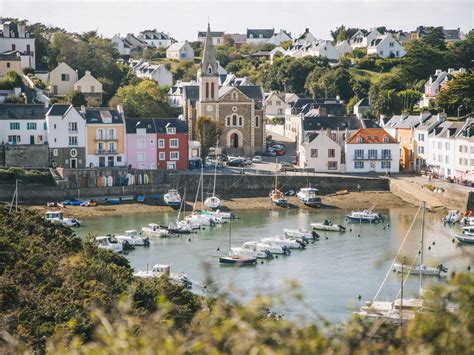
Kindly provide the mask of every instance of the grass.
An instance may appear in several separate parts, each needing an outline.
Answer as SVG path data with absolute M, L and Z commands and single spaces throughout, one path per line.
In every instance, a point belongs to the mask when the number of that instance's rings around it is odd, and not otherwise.
M 382 77 L 388 74 L 389 73 L 381 73 L 367 70 L 363 69 L 350 68 L 349 71 L 356 79 L 360 79 L 364 78 L 369 79 L 372 85 L 377 83 Z

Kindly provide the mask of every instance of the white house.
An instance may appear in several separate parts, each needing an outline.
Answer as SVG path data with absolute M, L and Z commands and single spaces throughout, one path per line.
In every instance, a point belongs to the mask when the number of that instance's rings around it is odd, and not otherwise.
M 352 53 L 353 49 L 352 48 L 347 40 L 346 40 L 338 42 L 335 46 L 335 48 L 337 52 L 339 57 L 340 57 L 347 53 Z
M 225 33 L 222 31 L 210 31 L 210 35 L 212 39 L 212 42 L 214 46 L 223 45 L 225 40 Z M 207 31 L 199 31 L 198 34 L 198 41 L 202 43 L 204 43 L 206 38 Z
M 466 121 L 464 125 L 455 136 L 455 150 L 454 173 L 454 177 L 462 181 L 474 182 L 474 117 L 469 117 Z
M 152 30 L 147 30 L 140 32 L 138 38 L 145 42 L 149 47 L 158 48 L 167 48 L 173 44 L 174 42 L 173 38 L 167 33 L 157 31 L 156 29 Z
M 426 163 L 431 172 L 442 178 L 455 178 L 456 143 L 454 139 L 464 126 L 465 122 L 459 122 L 445 121 L 438 125 L 428 137 L 428 145 L 427 143 L 428 150 L 426 158 Z M 458 145 L 458 150 L 459 148 L 460 142 Z
M 77 71 L 71 68 L 67 63 L 61 62 L 58 66 L 49 73 L 49 78 L 50 86 L 49 90 L 52 95 L 64 96 L 70 94 L 74 91 L 74 83 L 76 83 L 78 79 L 78 75 Z
M 175 59 L 181 61 L 190 61 L 194 60 L 194 51 L 187 41 L 183 41 L 185 42 L 177 42 L 171 45 L 166 51 L 166 58 L 171 59 Z
M 183 103 L 184 87 L 189 86 L 193 87 L 197 87 L 198 85 L 199 84 L 195 81 L 187 82 L 178 81 L 174 86 L 170 87 L 167 97 L 168 97 L 168 104 L 172 107 L 177 108 L 181 108 L 183 107 Z
M 32 68 L 36 68 L 35 47 L 35 38 L 30 38 L 30 34 L 26 30 L 26 25 L 21 23 L 16 24 L 10 21 L 5 21 L 0 18 L 0 54 L 15 55 L 19 55 L 21 59 L 21 65 L 22 69 L 30 67 Z
M 266 116 L 270 118 L 279 117 L 285 117 L 285 94 L 283 93 L 271 92 L 266 95 L 265 103 L 266 111 Z
M 277 33 L 273 33 L 275 34 L 267 41 L 267 43 L 272 44 L 276 46 L 278 46 L 283 42 L 292 40 L 291 33 L 288 32 L 282 29 Z
M 86 122 L 84 118 L 77 109 L 70 105 L 55 104 L 51 106 L 46 115 L 46 122 L 48 134 L 48 139 L 51 163 L 55 166 L 60 166 L 68 168 L 84 168 L 86 165 Z
M 329 60 L 335 61 L 338 60 L 339 56 L 340 56 L 338 50 L 332 45 L 331 41 L 327 40 L 320 40 L 322 41 L 313 42 L 311 47 L 307 50 L 305 55 L 314 56 L 326 57 Z
M 414 128 L 413 136 L 414 138 L 416 148 L 415 153 L 415 170 L 419 172 L 421 169 L 425 169 L 427 165 L 426 163 L 428 152 L 428 137 L 434 130 L 437 127 L 443 122 L 445 121 L 447 115 L 442 113 L 438 113 L 437 115 L 432 115 L 428 113 L 422 113 L 420 116 L 420 124 L 415 127 Z M 428 115 L 428 118 L 424 118 Z
M 345 172 L 345 165 L 342 159 L 343 148 L 335 141 L 331 137 L 331 132 L 324 130 L 318 132 L 308 133 L 305 134 L 303 142 L 298 146 L 298 166 L 301 168 L 312 169 L 316 172 Z
M 425 84 L 424 89 L 424 93 L 422 98 L 419 104 L 422 107 L 429 107 L 431 102 L 435 100 L 437 96 L 440 92 L 446 85 L 449 80 L 454 76 L 460 73 L 464 73 L 467 71 L 463 68 L 458 69 L 460 70 L 456 70 L 450 67 L 447 72 L 440 69 L 437 69 L 433 75 L 431 75 Z
M 367 55 L 376 55 L 382 58 L 386 58 L 393 57 L 398 58 L 403 57 L 406 53 L 404 49 L 393 37 L 390 33 L 386 33 L 388 34 L 378 36 L 376 39 L 372 40 L 367 48 Z
M 119 34 L 115 34 L 111 39 L 112 44 L 118 51 L 120 55 L 130 55 L 131 53 L 131 48 L 127 42 L 123 39 L 121 38 Z
M 363 31 L 359 30 L 352 36 L 349 42 L 353 49 L 358 48 L 367 48 L 373 40 L 380 36 L 381 35 L 379 31 L 378 30 L 374 28 L 366 35 L 365 35 Z
M 273 64 L 273 61 L 275 56 L 280 57 L 284 57 L 286 54 L 286 50 L 283 48 L 279 46 L 276 47 L 270 51 L 270 63 Z
M 173 84 L 173 76 L 171 72 L 167 69 L 165 65 L 161 64 L 157 65 L 155 64 L 151 64 L 142 60 L 140 60 L 132 69 L 135 75 L 139 78 L 144 78 L 156 81 L 160 85 L 167 86 Z
M 0 143 L 4 144 L 8 143 L 14 145 L 43 144 L 47 142 L 47 131 L 45 123 L 45 116 L 47 109 L 44 104 L 0 104 Z
M 246 40 L 247 43 L 256 45 L 266 43 L 273 37 L 274 33 L 274 29 L 247 29 Z
M 95 105 L 100 106 L 102 103 L 103 88 L 102 83 L 92 76 L 91 71 L 86 71 L 83 77 L 78 80 L 74 85 L 74 90 L 83 93 L 84 97 L 91 102 L 95 102 Z
M 383 173 L 398 173 L 399 169 L 400 151 L 398 142 L 382 128 L 364 128 L 358 130 L 347 139 L 345 147 L 346 172 L 353 173 L 366 173 L 370 172 Z
M 298 38 L 298 40 L 305 40 L 311 42 L 316 40 L 316 38 L 309 30 L 309 28 L 306 28 L 303 34 L 301 34 Z

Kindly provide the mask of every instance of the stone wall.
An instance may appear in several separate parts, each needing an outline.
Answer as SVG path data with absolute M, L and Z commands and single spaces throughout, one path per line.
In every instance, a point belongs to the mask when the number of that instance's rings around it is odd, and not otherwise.
M 47 168 L 49 165 L 49 149 L 47 144 L 39 145 L 10 145 L 8 144 L 4 146 L 5 167 L 12 167 Z

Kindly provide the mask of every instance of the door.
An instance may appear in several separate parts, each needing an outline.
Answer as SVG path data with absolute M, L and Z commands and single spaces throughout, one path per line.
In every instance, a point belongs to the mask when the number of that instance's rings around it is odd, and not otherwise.
M 33 144 L 31 145 L 35 144 L 35 139 L 34 135 L 30 135 L 30 144 Z
M 77 159 L 75 158 L 71 158 L 70 161 L 70 168 L 74 169 L 77 168 Z
M 107 166 L 105 164 L 105 158 L 106 157 L 103 156 L 99 157 L 99 167 L 103 167 Z
M 370 162 L 370 172 L 375 172 L 375 162 Z
M 238 148 L 239 146 L 239 137 L 237 133 L 233 133 L 230 138 L 230 144 L 231 148 Z
M 174 162 L 167 162 L 167 169 L 170 170 L 175 170 L 176 168 L 176 163 Z
M 114 165 L 114 156 L 109 156 L 108 159 L 108 167 L 113 167 Z

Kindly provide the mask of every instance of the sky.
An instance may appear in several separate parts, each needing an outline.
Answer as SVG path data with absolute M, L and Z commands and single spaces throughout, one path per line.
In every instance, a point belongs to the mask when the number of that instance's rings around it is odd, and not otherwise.
M 137 33 L 141 30 L 154 28 L 169 33 L 177 40 L 197 40 L 197 30 L 205 30 L 209 20 L 212 30 L 230 33 L 245 33 L 247 28 L 266 28 L 285 29 L 295 36 L 301 33 L 308 27 L 317 38 L 330 39 L 330 30 L 342 24 L 348 27 L 368 28 L 383 26 L 393 29 L 413 30 L 419 25 L 443 26 L 447 28 L 459 28 L 466 33 L 474 27 L 474 0 L 296 0 L 255 0 L 251 1 L 219 0 L 175 0 L 171 1 L 157 0 L 0 0 L 0 17 L 14 17 L 61 27 L 71 32 L 83 32 L 96 29 L 102 35 L 110 37 L 117 33 L 124 35 L 128 33 Z

